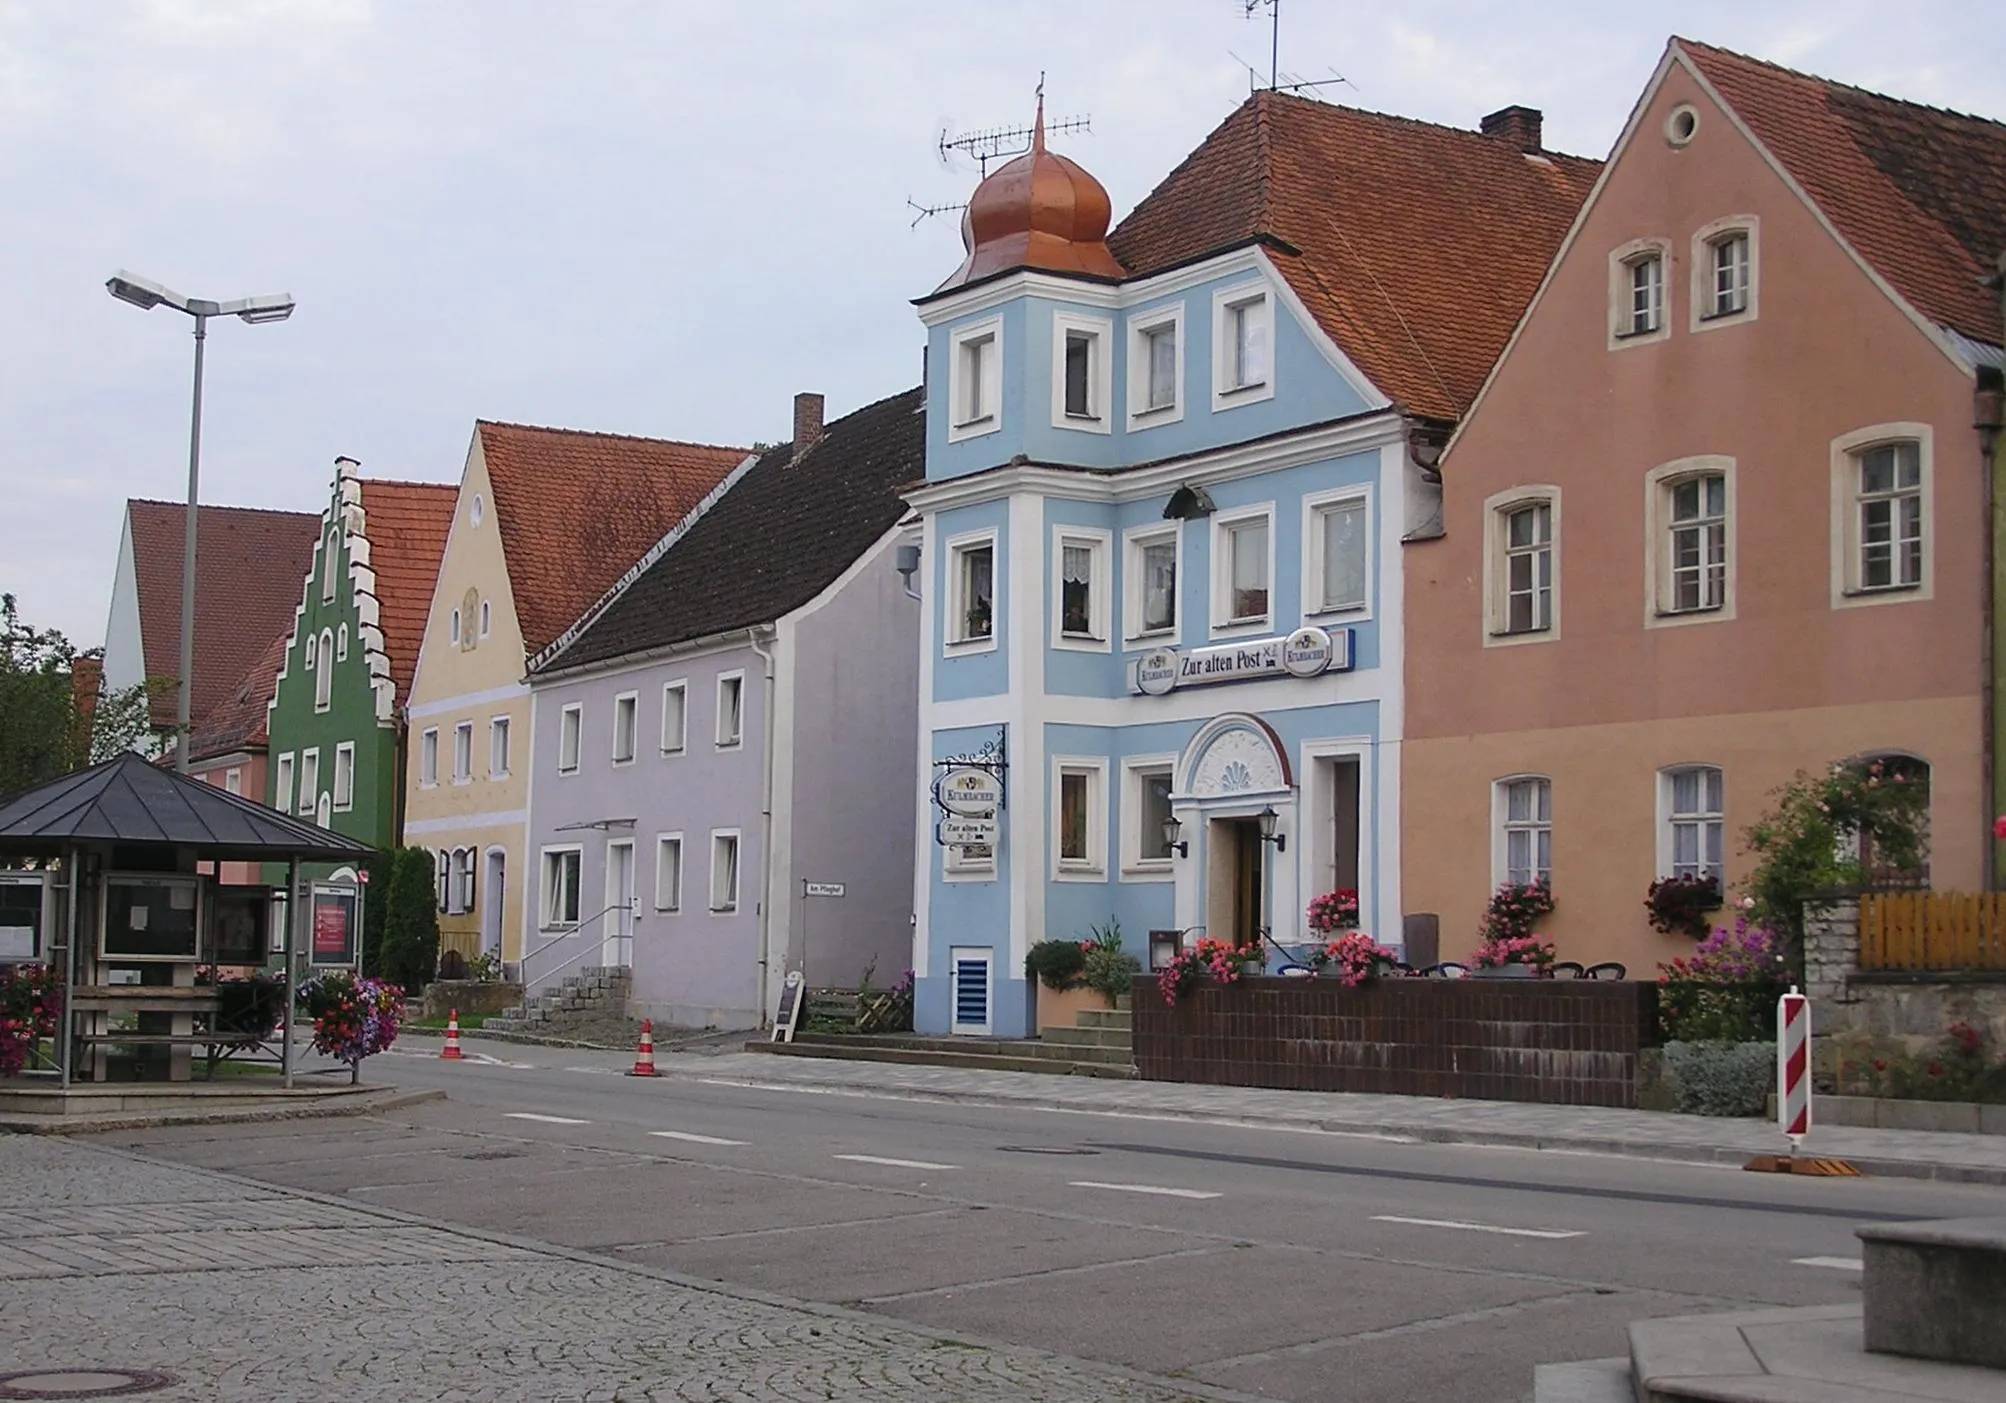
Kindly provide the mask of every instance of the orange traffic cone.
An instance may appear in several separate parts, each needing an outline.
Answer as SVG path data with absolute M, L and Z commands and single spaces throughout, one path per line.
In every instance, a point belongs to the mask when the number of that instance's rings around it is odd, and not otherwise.
M 464 1056 L 460 1043 L 460 1033 L 456 1008 L 449 1011 L 449 1019 L 445 1043 L 440 1055 L 443 1060 L 463 1060 Z
M 627 1075 L 637 1077 L 657 1077 L 659 1074 L 655 1066 L 652 1033 L 652 1020 L 646 1020 L 643 1025 L 639 1038 L 636 1063 Z

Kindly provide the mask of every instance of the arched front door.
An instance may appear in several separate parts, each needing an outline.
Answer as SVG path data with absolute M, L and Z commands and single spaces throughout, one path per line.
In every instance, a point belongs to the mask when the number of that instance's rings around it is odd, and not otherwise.
M 1259 716 L 1230 712 L 1201 726 L 1180 758 L 1171 806 L 1193 843 L 1190 862 L 1182 863 L 1177 896 L 1178 920 L 1183 928 L 1202 927 L 1205 934 L 1242 945 L 1256 944 L 1263 930 L 1276 928 L 1274 913 L 1293 911 L 1297 885 L 1285 845 L 1296 828 L 1296 788 L 1288 757 L 1276 733 Z M 1281 844 L 1261 840 L 1260 817 L 1268 808 L 1275 811 L 1275 832 Z

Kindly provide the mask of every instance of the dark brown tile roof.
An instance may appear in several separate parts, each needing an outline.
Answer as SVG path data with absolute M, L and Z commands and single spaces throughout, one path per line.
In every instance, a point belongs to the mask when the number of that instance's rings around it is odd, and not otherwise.
M 291 635 L 289 630 L 276 636 L 231 692 L 215 705 L 194 729 L 190 751 L 191 760 L 197 761 L 238 751 L 256 751 L 266 748 L 268 709 L 275 692 L 277 679 Z
M 276 634 L 290 627 L 319 532 L 319 517 L 313 514 L 203 505 L 198 520 L 194 674 L 190 716 L 198 722 L 233 689 Z M 172 679 L 179 675 L 180 622 L 185 506 L 136 498 L 128 503 L 146 674 Z M 177 700 L 172 687 L 161 689 L 152 702 L 155 725 L 173 725 Z
M 494 497 L 493 510 L 502 535 L 512 591 L 527 654 L 534 656 L 580 617 L 750 453 L 748 449 L 480 421 L 477 427 Z
M 1517 323 L 1600 170 L 1600 162 L 1551 152 L 1532 158 L 1506 139 L 1264 91 L 1250 97 L 1123 220 L 1108 242 L 1132 277 L 1148 276 L 1256 240 L 1264 240 L 1277 267 L 1328 334 L 1382 391 L 1409 412 L 1451 420 L 1467 409 Z
M 924 417 L 922 393 L 917 388 L 853 412 L 831 424 L 798 463 L 789 444 L 768 450 L 580 633 L 537 669 L 541 671 L 587 664 L 773 621 L 815 597 L 899 521 L 905 510 L 900 489 L 924 474 Z
M 2006 123 L 1918 105 L 1808 75 L 1690 40 L 1673 41 L 1860 255 L 1924 315 L 1977 341 L 2002 345 L 1999 296 L 1980 285 L 2006 247 Z
M 359 483 L 382 630 L 399 707 L 408 703 L 413 675 L 458 494 L 457 485 L 361 479 Z

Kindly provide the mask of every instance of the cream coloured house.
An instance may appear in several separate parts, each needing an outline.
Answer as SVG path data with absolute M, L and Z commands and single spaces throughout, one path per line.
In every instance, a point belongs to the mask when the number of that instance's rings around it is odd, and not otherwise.
M 745 449 L 479 421 L 473 434 L 407 707 L 408 761 L 404 778 L 405 842 L 434 852 L 443 950 L 496 952 L 512 964 L 523 958 L 522 896 L 529 778 L 530 706 L 525 665 L 626 575 L 748 455 Z

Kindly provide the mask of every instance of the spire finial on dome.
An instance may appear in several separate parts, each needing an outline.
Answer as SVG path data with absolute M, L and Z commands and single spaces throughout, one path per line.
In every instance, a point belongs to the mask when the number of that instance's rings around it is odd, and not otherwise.
M 1036 89 L 1036 112 L 1032 137 L 1032 153 L 1042 153 L 1045 149 L 1044 98 L 1045 74 L 1041 69 L 1039 84 Z

